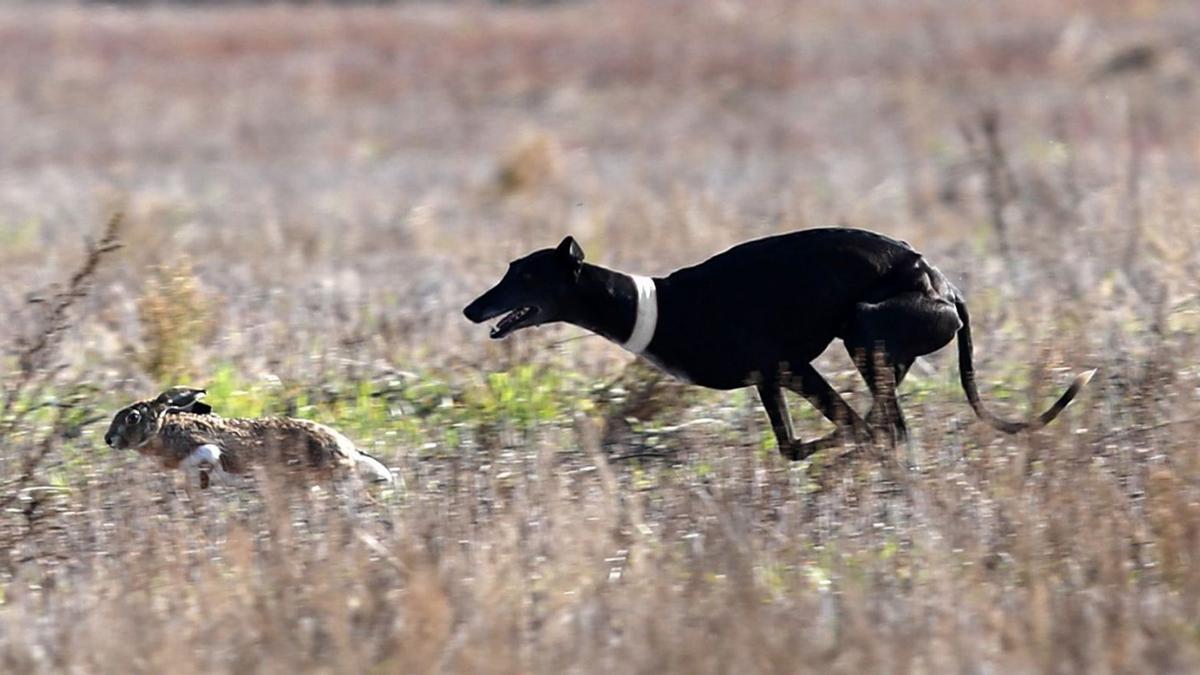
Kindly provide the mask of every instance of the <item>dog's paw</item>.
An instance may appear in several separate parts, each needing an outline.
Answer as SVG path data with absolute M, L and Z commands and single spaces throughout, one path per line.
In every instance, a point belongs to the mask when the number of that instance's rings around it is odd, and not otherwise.
M 845 439 L 844 435 L 838 432 L 834 432 L 824 437 L 810 441 L 795 441 L 781 453 L 791 461 L 798 461 L 806 459 L 816 453 L 825 450 L 842 447 Z

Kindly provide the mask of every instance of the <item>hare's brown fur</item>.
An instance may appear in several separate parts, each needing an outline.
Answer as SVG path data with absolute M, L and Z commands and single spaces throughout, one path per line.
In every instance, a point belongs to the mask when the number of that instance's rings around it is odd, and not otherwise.
M 141 454 L 158 458 L 165 468 L 174 469 L 195 461 L 194 453 L 206 445 L 219 450 L 219 466 L 210 466 L 212 470 L 233 474 L 247 473 L 253 465 L 281 466 L 323 476 L 356 468 L 364 470 L 376 480 L 391 482 L 391 474 L 384 465 L 360 450 L 347 437 L 324 425 L 307 420 L 281 417 L 265 418 L 224 418 L 207 413 L 212 409 L 198 401 L 204 394 L 204 390 L 179 387 L 165 391 L 155 399 L 135 402 L 116 413 L 105 436 L 106 443 L 117 449 L 134 449 Z
M 223 418 L 181 412 L 167 416 L 158 434 L 136 450 L 143 454 L 158 457 L 167 468 L 176 468 L 197 446 L 213 443 L 222 449 L 222 468 L 229 473 L 245 473 L 253 463 L 267 463 L 321 470 L 353 467 L 355 459 L 351 454 L 354 449 L 343 436 L 323 425 L 306 420 L 287 418 Z

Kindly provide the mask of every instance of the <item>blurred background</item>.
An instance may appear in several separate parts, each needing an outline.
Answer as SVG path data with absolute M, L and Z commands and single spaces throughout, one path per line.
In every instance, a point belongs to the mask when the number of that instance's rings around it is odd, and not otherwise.
M 11 672 L 191 670 L 203 671 L 790 672 L 1190 672 L 1200 664 L 1200 209 L 1200 7 L 1193 1 L 607 1 L 588 2 L 238 3 L 0 2 L 0 316 L 0 668 Z M 952 349 L 920 361 L 902 390 L 913 441 L 894 453 L 903 469 L 869 460 L 838 468 L 782 462 L 753 392 L 712 392 L 679 386 L 576 327 L 546 327 L 494 343 L 460 308 L 501 276 L 509 259 L 575 235 L 593 263 L 659 275 L 747 239 L 809 226 L 870 228 L 912 243 L 967 294 L 975 322 L 976 361 L 985 398 L 1010 417 L 1041 407 L 1081 369 L 1099 367 L 1099 376 L 1065 417 L 1035 436 L 1003 437 L 975 423 L 958 384 Z M 105 448 L 99 438 L 115 410 L 175 382 L 203 386 L 222 415 L 292 414 L 334 424 L 396 470 L 406 487 L 361 505 L 335 495 L 215 489 L 196 500 L 154 462 Z M 818 364 L 861 409 L 867 392 L 838 344 Z M 792 411 L 805 438 L 828 429 L 800 399 Z

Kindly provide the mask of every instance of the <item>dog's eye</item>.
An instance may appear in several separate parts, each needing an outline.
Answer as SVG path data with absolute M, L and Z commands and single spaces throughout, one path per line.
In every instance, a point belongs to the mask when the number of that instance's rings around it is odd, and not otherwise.
M 137 410 L 129 412 L 125 421 L 130 424 L 137 424 L 141 418 L 141 414 Z

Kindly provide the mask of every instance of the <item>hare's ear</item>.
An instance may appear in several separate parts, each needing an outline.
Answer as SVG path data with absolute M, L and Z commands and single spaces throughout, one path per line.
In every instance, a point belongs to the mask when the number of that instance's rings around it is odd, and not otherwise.
M 174 387 L 163 392 L 155 399 L 153 403 L 163 406 L 167 412 L 197 412 L 196 407 L 200 406 L 204 408 L 203 414 L 211 411 L 211 407 L 198 401 L 206 395 L 206 390 L 184 387 Z

